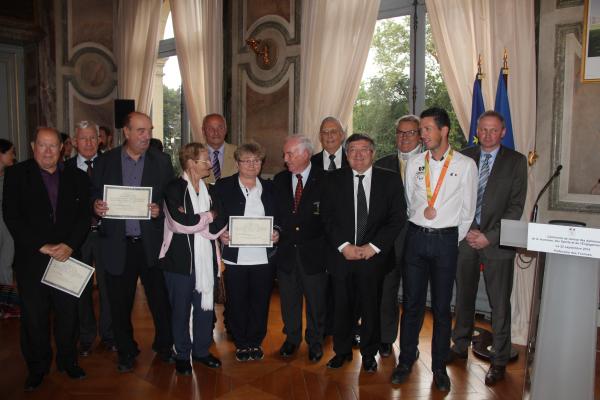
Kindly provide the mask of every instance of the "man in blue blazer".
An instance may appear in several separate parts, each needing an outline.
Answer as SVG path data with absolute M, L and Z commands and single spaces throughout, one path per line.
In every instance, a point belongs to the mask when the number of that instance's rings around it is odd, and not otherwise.
M 103 185 L 115 185 L 152 187 L 152 201 L 149 206 L 151 218 L 147 220 L 119 219 L 102 218 L 99 233 L 99 251 L 97 262 L 105 272 L 106 283 L 113 324 L 113 329 L 118 351 L 118 371 L 127 372 L 133 369 L 135 358 L 140 352 L 134 339 L 131 317 L 138 277 L 142 280 L 155 328 L 153 348 L 164 362 L 174 362 L 172 355 L 172 336 L 170 318 L 170 308 L 162 271 L 158 267 L 158 257 L 163 237 L 163 227 L 164 215 L 161 209 L 163 202 L 163 192 L 168 182 L 173 178 L 174 174 L 170 158 L 165 154 L 149 148 L 153 128 L 151 119 L 143 113 L 133 112 L 127 116 L 123 132 L 126 140 L 125 144 L 109 151 L 97 160 L 94 170 L 93 181 L 93 205 L 95 213 L 100 217 L 104 217 L 109 209 L 103 199 Z

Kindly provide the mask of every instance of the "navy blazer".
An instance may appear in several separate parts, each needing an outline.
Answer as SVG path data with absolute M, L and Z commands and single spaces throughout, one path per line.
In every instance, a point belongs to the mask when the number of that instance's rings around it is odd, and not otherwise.
M 293 270 L 297 250 L 300 258 L 301 268 L 309 275 L 325 271 L 325 259 L 323 255 L 326 248 L 325 241 L 325 232 L 320 212 L 320 205 L 325 171 L 313 166 L 303 187 L 302 195 L 297 212 L 293 213 L 294 201 L 292 186 L 292 175 L 288 170 L 278 173 L 275 177 L 273 182 L 276 204 L 275 224 L 280 227 L 280 235 L 277 252 L 274 259 L 277 267 L 284 271 L 289 272 Z
M 239 172 L 231 176 L 219 179 L 215 184 L 213 201 L 215 205 L 215 209 L 218 213 L 217 217 L 211 226 L 211 232 L 215 233 L 228 224 L 230 216 L 243 216 L 245 210 L 246 198 L 242 191 L 238 180 Z M 261 198 L 265 211 L 265 216 L 275 216 L 275 210 L 273 194 L 272 181 L 265 180 L 259 177 L 260 182 L 262 186 L 262 193 Z M 238 252 L 238 248 L 231 248 L 225 244 L 223 251 L 222 258 L 232 262 L 237 262 Z M 272 249 L 267 249 L 268 256 L 274 255 Z
M 115 219 L 102 219 L 99 231 L 99 253 L 96 261 L 100 266 L 113 275 L 121 275 L 124 269 L 126 258 L 125 220 Z M 152 187 L 152 202 L 162 207 L 164 190 L 169 181 L 175 176 L 169 155 L 150 148 L 145 153 L 144 167 L 140 187 Z M 121 156 L 123 147 L 119 146 L 105 153 L 96 160 L 92 179 L 93 185 L 92 201 L 103 198 L 103 191 L 104 185 L 123 185 Z M 161 210 L 159 217 L 146 220 L 140 220 L 140 227 L 143 238 L 142 242 L 148 267 L 152 267 L 158 265 L 158 258 L 163 238 L 163 231 L 164 215 Z

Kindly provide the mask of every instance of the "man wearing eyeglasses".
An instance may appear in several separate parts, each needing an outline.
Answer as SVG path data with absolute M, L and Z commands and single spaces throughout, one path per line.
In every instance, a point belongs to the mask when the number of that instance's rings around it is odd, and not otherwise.
M 405 226 L 396 239 L 394 244 L 395 258 L 394 268 L 385 276 L 383 283 L 381 305 L 381 341 L 379 352 L 382 357 L 389 357 L 392 352 L 392 345 L 396 340 L 398 335 L 399 315 L 398 293 L 402 271 L 402 259 L 406 230 Z M 396 141 L 397 153 L 386 156 L 376 161 L 375 166 L 391 170 L 401 175 L 401 179 L 404 181 L 406 165 L 409 159 L 422 151 L 422 144 L 419 129 L 419 118 L 414 115 L 405 115 L 396 120 Z
M 238 146 L 225 142 L 227 131 L 227 125 L 223 116 L 219 114 L 213 113 L 205 116 L 203 120 L 202 131 L 208 145 L 209 155 L 212 165 L 211 174 L 204 181 L 208 183 L 213 183 L 220 178 L 230 176 L 237 172 L 237 165 L 234 158 L 234 152 Z
M 311 157 L 311 164 L 316 167 L 328 171 L 339 169 L 348 166 L 348 162 L 342 146 L 346 135 L 341 123 L 337 118 L 330 116 L 323 119 L 320 128 L 320 133 L 319 137 L 323 150 Z

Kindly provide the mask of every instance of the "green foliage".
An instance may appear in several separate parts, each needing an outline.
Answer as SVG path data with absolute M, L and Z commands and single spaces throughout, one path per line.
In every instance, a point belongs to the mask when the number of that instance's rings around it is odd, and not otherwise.
M 178 160 L 178 153 L 180 148 L 182 135 L 181 122 L 181 107 L 182 97 L 180 88 L 175 89 L 171 89 L 164 85 L 163 86 L 163 140 L 164 152 L 170 155 L 174 167 L 176 172 L 180 172 L 180 168 Z
M 385 20 L 378 22 L 371 47 L 375 50 L 374 61 L 379 70 L 378 74 L 361 83 L 358 96 L 353 111 L 353 128 L 355 132 L 366 132 L 373 137 L 377 145 L 377 158 L 395 152 L 395 121 L 401 116 L 409 113 L 409 98 L 412 92 L 410 81 L 410 16 L 394 20 Z M 437 59 L 437 53 L 427 24 L 426 47 L 426 66 L 425 101 L 426 107 L 437 106 L 446 109 L 450 114 L 452 125 L 450 141 L 453 146 L 458 149 L 462 148 L 466 142 L 453 110 L 447 90 L 442 78 Z

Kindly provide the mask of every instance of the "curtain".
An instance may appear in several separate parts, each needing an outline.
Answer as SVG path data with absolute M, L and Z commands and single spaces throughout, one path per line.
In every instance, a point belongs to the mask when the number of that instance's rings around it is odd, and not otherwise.
M 152 92 L 155 66 L 157 58 L 159 38 L 159 23 L 162 0 L 128 0 L 119 2 L 116 33 L 115 38 L 115 53 L 118 69 L 118 94 L 119 98 L 135 100 L 136 110 L 148 114 L 150 113 L 152 101 Z
M 203 117 L 210 113 L 222 113 L 223 37 L 223 11 L 222 0 L 170 0 L 177 53 L 186 105 L 191 124 L 193 140 L 205 142 L 201 131 Z
M 498 74 L 503 62 L 503 50 L 507 49 L 509 66 L 508 89 L 516 150 L 525 154 L 534 147 L 536 123 L 536 85 L 534 0 L 425 0 L 434 41 L 439 54 L 441 70 L 455 111 L 463 131 L 468 136 L 473 82 L 476 73 L 478 53 L 482 55 L 484 78 L 482 89 L 487 110 L 493 108 Z M 513 343 L 526 344 L 533 277 L 533 268 L 523 269 L 515 267 L 515 274 L 512 297 L 512 325 Z M 528 196 L 524 216 L 528 215 L 534 199 L 535 187 L 531 168 L 528 180 Z
M 299 132 L 309 136 L 315 145 L 319 145 L 319 128 L 321 120 L 328 116 L 335 116 L 347 127 L 351 121 L 353 107 L 357 94 L 371 43 L 379 8 L 380 0 L 304 0 L 302 6 L 301 73 L 301 88 L 299 102 Z

